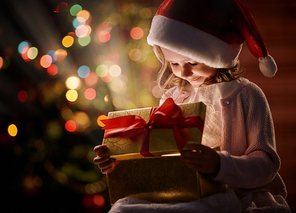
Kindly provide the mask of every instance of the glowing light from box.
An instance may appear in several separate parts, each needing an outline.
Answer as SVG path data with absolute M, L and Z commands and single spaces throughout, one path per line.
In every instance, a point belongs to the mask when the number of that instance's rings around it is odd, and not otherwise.
M 79 76 L 79 77 L 84 78 L 85 78 L 89 75 L 90 71 L 90 68 L 88 66 L 84 65 L 83 65 L 79 67 L 77 72 Z
M 76 16 L 78 21 L 81 22 L 87 21 L 90 17 L 90 12 L 86 10 L 80 10 L 77 14 Z
M 101 31 L 98 36 L 99 40 L 103 43 L 105 43 L 109 41 L 111 37 L 111 34 L 107 31 Z
M 112 65 L 111 67 L 110 65 L 109 71 L 110 75 L 114 77 L 120 76 L 121 72 L 121 70 L 120 66 L 116 65 Z
M 83 47 L 89 45 L 90 41 L 91 41 L 91 37 L 89 36 L 84 37 L 78 38 L 78 41 L 79 45 Z
M 15 137 L 17 135 L 18 131 L 18 129 L 16 125 L 15 124 L 11 124 L 9 125 L 7 130 L 9 135 L 13 137 Z
M 141 51 L 140 50 L 135 48 L 135 49 L 130 50 L 129 55 L 130 59 L 133 61 L 139 61 L 141 59 L 142 55 Z
M 21 102 L 26 102 L 26 101 L 28 97 L 28 95 L 26 91 L 25 90 L 21 90 L 18 94 L 18 100 Z
M 104 127 L 106 125 L 100 120 L 104 120 L 109 118 L 105 115 L 100 115 L 100 117 L 99 115 L 97 119 L 97 123 L 100 127 Z
M 70 9 L 70 11 L 69 11 L 72 16 L 76 16 L 78 13 L 78 12 L 82 10 L 82 7 L 78 4 L 74 4 Z
M 89 88 L 85 90 L 84 95 L 87 100 L 91 100 L 95 99 L 96 95 L 96 90 L 92 88 Z
M 52 57 L 49 55 L 43 55 L 40 60 L 40 63 L 41 67 L 46 68 L 47 68 L 51 65 L 52 61 Z
M 74 42 L 74 38 L 72 36 L 68 35 L 66 36 L 62 39 L 62 45 L 67 48 L 71 47 L 72 46 Z
M 38 49 L 35 47 L 30 47 L 27 52 L 27 55 L 29 59 L 33 60 L 37 57 L 38 53 Z
M 165 157 L 176 156 L 180 156 L 182 154 L 178 153 L 173 153 L 171 154 L 167 154 L 161 155 L 161 157 Z
M 65 129 L 69 132 L 75 132 L 78 128 L 78 127 L 75 121 L 73 120 L 68 120 L 65 124 Z
M 53 56 L 57 63 L 58 62 L 62 62 L 67 56 L 67 51 L 63 49 L 59 49 L 57 50 L 56 50 Z
M 76 90 L 70 89 L 72 90 L 68 90 L 66 93 L 66 99 L 70 102 L 75 102 L 78 98 L 78 92 Z
M 2 57 L 0 55 L 0 69 L 3 67 L 4 63 L 4 61 Z
M 98 75 L 96 74 L 97 73 L 92 71 L 84 80 L 86 85 L 89 86 L 95 86 L 97 83 L 99 79 Z
M 65 84 L 68 89 L 70 89 L 74 90 L 78 88 L 80 84 L 80 79 L 74 76 L 69 77 L 66 81 Z
M 51 64 L 47 69 L 47 73 L 52 76 L 54 76 L 58 74 L 58 69 L 57 65 L 53 64 Z
M 144 33 L 143 29 L 139 27 L 134 27 L 130 32 L 131 37 L 136 40 L 141 39 L 143 37 Z

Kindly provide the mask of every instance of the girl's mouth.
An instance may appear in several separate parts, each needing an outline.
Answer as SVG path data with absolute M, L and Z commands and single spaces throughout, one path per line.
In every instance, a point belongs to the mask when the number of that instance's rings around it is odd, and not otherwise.
M 188 81 L 193 82 L 199 82 L 202 78 L 202 76 L 198 76 L 200 77 L 196 77 L 190 78 L 190 80 Z

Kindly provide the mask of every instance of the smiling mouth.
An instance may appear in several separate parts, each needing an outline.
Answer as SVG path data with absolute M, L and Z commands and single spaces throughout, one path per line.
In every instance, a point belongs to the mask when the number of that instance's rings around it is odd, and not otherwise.
M 190 78 L 189 81 L 192 82 L 199 82 L 202 78 L 202 76 L 198 76 L 200 77 Z

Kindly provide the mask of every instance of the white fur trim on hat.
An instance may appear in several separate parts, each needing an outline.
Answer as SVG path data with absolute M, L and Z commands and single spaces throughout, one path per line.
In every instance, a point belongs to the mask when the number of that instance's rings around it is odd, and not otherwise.
M 272 56 L 268 55 L 267 56 L 258 58 L 259 62 L 259 68 L 263 75 L 267 77 L 272 77 L 276 74 L 277 70 L 277 66 L 275 61 Z
M 215 68 L 231 68 L 235 66 L 237 62 L 239 54 L 242 48 L 242 44 L 229 44 L 210 34 L 198 29 L 179 21 L 159 15 L 155 15 L 153 19 L 149 34 L 147 38 L 148 45 L 157 45 L 165 48 L 199 62 Z

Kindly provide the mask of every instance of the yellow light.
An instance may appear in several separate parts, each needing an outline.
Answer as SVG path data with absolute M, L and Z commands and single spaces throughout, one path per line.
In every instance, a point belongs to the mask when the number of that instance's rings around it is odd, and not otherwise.
M 68 90 L 66 94 L 66 99 L 71 102 L 75 102 L 78 98 L 78 92 L 76 90 L 70 89 L 72 90 Z
M 106 115 L 100 115 L 97 119 L 97 123 L 100 127 L 104 127 L 106 125 L 100 120 L 104 120 L 108 118 Z
M 56 50 L 54 54 L 54 58 L 57 62 L 61 62 L 62 61 L 66 58 L 67 54 L 67 51 L 63 49 L 59 49 L 57 50 Z
M 62 39 L 62 42 L 63 46 L 67 48 L 72 46 L 74 42 L 74 38 L 71 36 L 68 35 L 66 36 Z
M 8 134 L 13 137 L 17 135 L 18 131 L 18 130 L 15 124 L 12 124 L 8 126 Z
M 166 157 L 175 156 L 180 156 L 180 153 L 174 153 L 170 154 L 166 154 L 160 156 L 162 157 Z
M 65 83 L 67 88 L 70 89 L 72 89 L 73 90 L 78 88 L 80 84 L 80 81 L 78 77 L 72 76 L 73 77 L 69 77 L 66 81 Z
M 4 61 L 2 57 L 0 55 L 0 69 L 3 67 Z
M 28 49 L 27 54 L 28 58 L 32 60 L 36 58 L 38 54 L 38 49 L 36 47 L 32 47 Z

